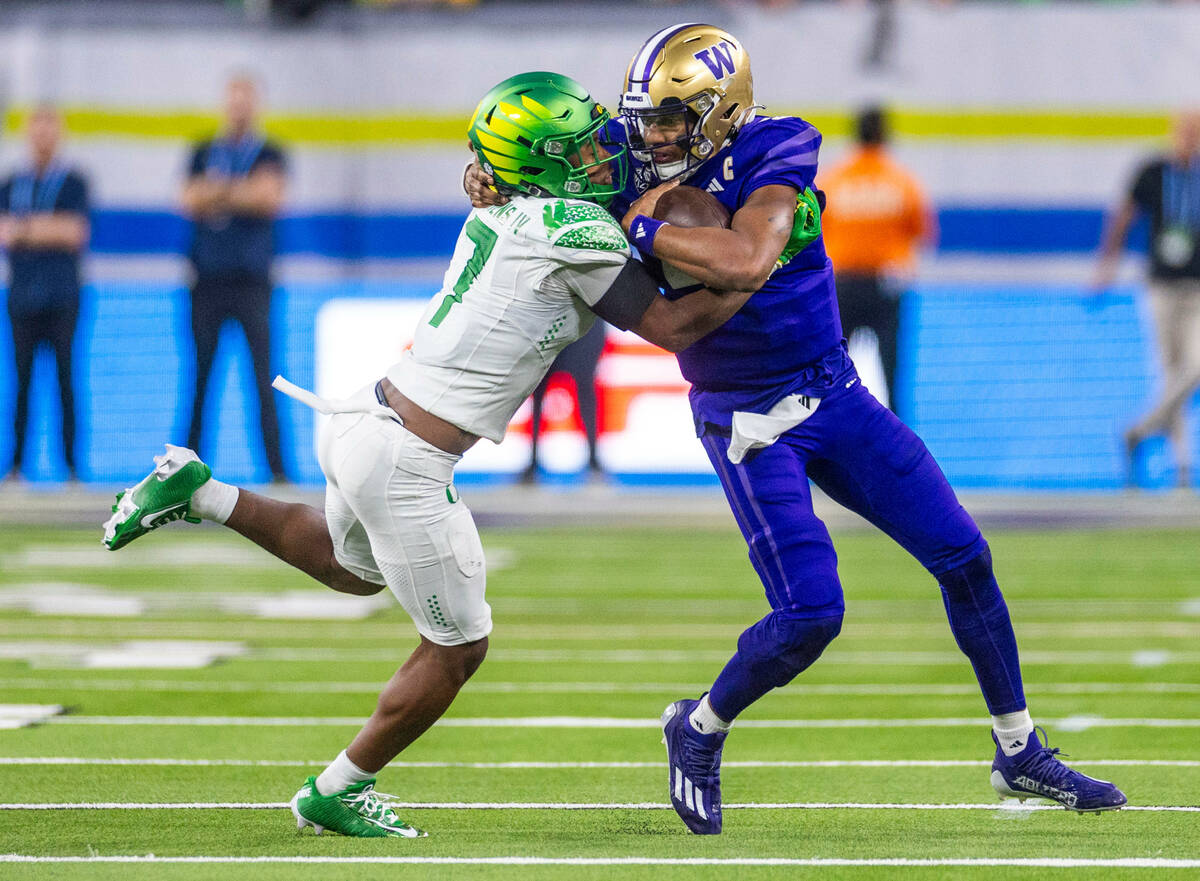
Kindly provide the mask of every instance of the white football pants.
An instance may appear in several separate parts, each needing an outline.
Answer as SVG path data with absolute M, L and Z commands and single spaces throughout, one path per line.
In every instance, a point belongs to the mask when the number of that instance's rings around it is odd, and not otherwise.
M 350 572 L 369 582 L 387 585 L 413 620 L 419 632 L 437 645 L 456 645 L 479 640 L 492 630 L 491 610 L 485 599 L 486 577 L 482 545 L 472 515 L 453 487 L 453 469 L 461 457 L 428 445 L 396 421 L 368 413 L 335 413 L 321 430 L 318 459 L 327 480 L 325 513 L 337 561 Z M 353 396 L 367 407 L 378 407 L 372 385 Z

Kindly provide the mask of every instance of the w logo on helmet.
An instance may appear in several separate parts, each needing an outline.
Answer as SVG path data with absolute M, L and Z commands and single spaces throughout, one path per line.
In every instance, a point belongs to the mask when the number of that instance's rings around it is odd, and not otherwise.
M 736 67 L 733 60 L 733 48 L 727 42 L 720 42 L 711 47 L 694 54 L 694 58 L 702 62 L 717 80 L 724 78 L 727 74 L 732 74 L 736 72 Z

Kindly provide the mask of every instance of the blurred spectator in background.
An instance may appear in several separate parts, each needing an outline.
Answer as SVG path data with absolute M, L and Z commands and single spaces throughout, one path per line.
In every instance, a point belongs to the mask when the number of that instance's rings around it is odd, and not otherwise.
M 602 478 L 603 470 L 597 458 L 597 440 L 598 420 L 595 376 L 597 365 L 605 344 L 607 324 L 598 318 L 587 333 L 561 351 L 531 396 L 532 407 L 531 426 L 531 461 L 520 477 L 521 483 L 536 483 L 538 475 L 538 453 L 542 407 L 550 379 L 555 373 L 564 372 L 570 375 L 575 383 L 580 417 L 584 427 L 588 446 L 588 476 L 592 479 Z
M 863 110 L 857 118 L 857 146 L 852 153 L 817 179 L 828 200 L 821 222 L 826 248 L 834 268 L 843 332 L 848 339 L 858 328 L 870 329 L 876 337 L 891 409 L 897 411 L 896 367 L 901 297 L 915 274 L 918 249 L 935 243 L 936 223 L 918 181 L 887 154 L 889 136 L 885 111 L 876 105 Z
M 191 155 L 188 176 L 182 195 L 183 208 L 194 223 L 189 257 L 195 273 L 191 291 L 192 323 L 196 354 L 196 387 L 187 445 L 200 452 L 204 405 L 221 327 L 227 318 L 236 320 L 243 328 L 251 354 L 259 400 L 261 429 L 268 463 L 274 481 L 285 480 L 270 367 L 270 308 L 272 292 L 271 268 L 274 254 L 274 222 L 284 199 L 286 158 L 279 147 L 265 139 L 258 128 L 259 92 L 254 78 L 238 74 L 227 85 L 224 128 L 217 137 L 197 144 Z
M 72 350 L 80 302 L 80 258 L 89 238 L 88 183 L 81 173 L 67 166 L 58 156 L 63 130 L 62 118 L 56 109 L 41 105 L 31 116 L 27 127 L 32 164 L 9 177 L 0 188 L 0 244 L 7 250 L 10 272 L 7 307 L 11 322 L 16 366 L 17 390 L 14 425 L 15 451 L 10 476 L 19 477 L 24 459 L 33 360 L 38 343 L 46 343 L 54 349 L 61 402 L 61 435 L 69 478 L 76 478 L 75 443 L 75 414 L 72 374 Z
M 1173 122 L 1171 154 L 1152 157 L 1141 166 L 1127 195 L 1111 216 L 1102 243 L 1095 288 L 1101 292 L 1113 283 L 1130 226 L 1139 214 L 1149 215 L 1151 228 L 1148 294 L 1164 375 L 1162 394 L 1150 412 L 1124 434 L 1128 478 L 1133 482 L 1135 456 L 1141 443 L 1152 435 L 1165 433 L 1174 449 L 1177 486 L 1190 487 L 1192 455 L 1186 434 L 1184 406 L 1200 384 L 1200 109 L 1184 112 Z

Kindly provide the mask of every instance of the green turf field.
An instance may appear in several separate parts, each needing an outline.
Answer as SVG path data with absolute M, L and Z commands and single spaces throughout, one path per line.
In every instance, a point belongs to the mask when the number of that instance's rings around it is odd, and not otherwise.
M 881 535 L 855 532 L 836 536 L 849 606 L 843 633 L 811 671 L 747 711 L 727 743 L 724 769 L 725 833 L 716 838 L 691 837 L 666 805 L 667 773 L 656 720 L 668 701 L 698 694 L 717 673 L 741 630 L 767 610 L 740 537 L 731 530 L 492 530 L 484 533 L 495 625 L 489 658 L 444 720 L 380 775 L 379 788 L 411 804 L 400 816 L 430 832 L 425 840 L 354 840 L 297 833 L 284 801 L 343 747 L 373 706 L 377 690 L 415 643 L 414 631 L 396 603 L 354 606 L 220 529 L 174 525 L 113 555 L 99 548 L 99 532 L 16 528 L 0 530 L 0 705 L 0 726 L 14 705 L 65 705 L 72 712 L 0 733 L 0 853 L 79 860 L 0 863 L 4 879 L 467 878 L 475 879 L 826 878 L 879 879 L 1198 877 L 1200 859 L 1200 536 L 1194 531 L 994 532 L 995 563 L 1017 627 L 1032 712 L 1081 770 L 1119 782 L 1132 808 L 1097 817 L 1000 805 L 988 783 L 991 748 L 984 705 L 947 628 L 935 583 Z M 171 858 L 211 858 L 213 862 L 162 862 Z M 154 854 L 144 862 L 102 860 Z

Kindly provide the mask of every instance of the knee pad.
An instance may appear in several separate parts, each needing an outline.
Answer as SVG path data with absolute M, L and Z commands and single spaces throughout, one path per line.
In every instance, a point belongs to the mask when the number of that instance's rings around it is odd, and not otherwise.
M 826 647 L 839 634 L 843 618 L 842 613 L 822 618 L 796 618 L 775 610 L 745 631 L 739 638 L 738 651 L 760 680 L 774 687 L 785 685 L 817 659 Z

